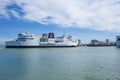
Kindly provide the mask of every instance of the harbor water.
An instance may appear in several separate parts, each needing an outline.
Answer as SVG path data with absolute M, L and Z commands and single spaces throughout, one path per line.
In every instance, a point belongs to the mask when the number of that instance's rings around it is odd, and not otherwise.
M 72 48 L 29 48 L 23 49 L 25 48 L 17 49 L 18 48 L 14 49 L 0 48 L 0 80 L 120 80 L 120 48 L 112 47 L 76 47 Z

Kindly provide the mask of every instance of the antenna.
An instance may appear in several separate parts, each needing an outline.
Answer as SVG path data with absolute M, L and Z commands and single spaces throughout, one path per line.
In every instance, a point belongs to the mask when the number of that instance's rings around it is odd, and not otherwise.
M 67 36 L 66 35 L 65 31 L 63 29 L 63 37 Z

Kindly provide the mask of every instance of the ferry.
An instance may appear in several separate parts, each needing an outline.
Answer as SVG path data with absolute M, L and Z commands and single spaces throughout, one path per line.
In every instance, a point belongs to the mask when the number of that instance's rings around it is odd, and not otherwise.
M 119 47 L 120 49 L 120 36 L 117 36 L 116 39 L 116 47 Z
M 67 36 L 67 37 L 63 34 L 64 35 L 60 37 L 56 37 L 55 38 L 54 33 L 50 32 L 52 33 L 45 34 L 47 33 L 42 34 L 41 38 L 40 36 L 37 36 L 33 34 L 26 32 L 21 32 L 19 33 L 18 34 L 18 38 L 10 41 L 6 41 L 5 44 L 6 44 L 6 48 L 42 48 L 57 47 L 77 47 L 78 45 L 78 41 L 73 40 L 72 36 Z

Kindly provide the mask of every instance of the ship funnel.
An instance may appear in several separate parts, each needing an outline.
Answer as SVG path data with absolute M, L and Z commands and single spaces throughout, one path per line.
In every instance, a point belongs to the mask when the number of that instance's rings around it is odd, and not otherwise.
M 48 38 L 54 38 L 54 33 L 49 33 L 48 36 Z

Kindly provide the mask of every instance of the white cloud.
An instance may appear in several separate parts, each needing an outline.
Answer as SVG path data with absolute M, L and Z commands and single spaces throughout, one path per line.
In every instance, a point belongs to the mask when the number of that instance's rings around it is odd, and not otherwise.
M 11 1 L 9 0 L 0 0 L 0 15 L 4 15 L 2 16 L 0 16 L 0 17 L 4 17 L 9 18 L 9 15 L 6 9 L 6 5 L 7 6 L 11 4 Z
M 12 11 L 12 13 L 15 17 L 20 18 L 27 20 L 34 21 L 43 24 L 56 24 L 60 26 L 67 27 L 75 27 L 86 28 L 98 30 L 118 31 L 120 31 L 120 0 L 24 0 L 12 0 L 12 3 L 15 3 L 21 7 L 24 13 L 25 14 L 21 16 L 16 10 Z M 9 16 L 6 9 L 5 8 L 6 6 L 11 4 L 11 0 L 0 0 L 0 10 L 3 12 L 0 12 L 0 14 L 4 15 L 5 16 L 9 17 Z

